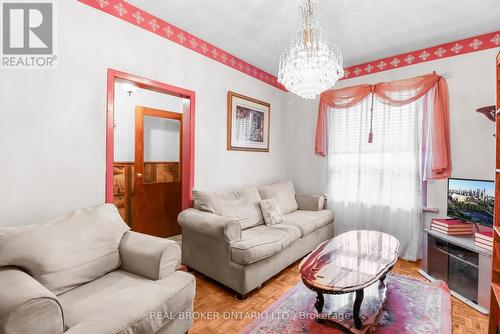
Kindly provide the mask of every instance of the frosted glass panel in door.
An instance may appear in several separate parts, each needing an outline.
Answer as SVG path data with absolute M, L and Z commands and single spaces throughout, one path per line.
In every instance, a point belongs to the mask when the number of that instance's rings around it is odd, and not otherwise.
M 143 136 L 144 172 L 144 183 L 155 183 L 180 182 L 180 123 L 178 120 L 144 115 L 143 130 L 144 128 Z
M 180 136 L 180 123 L 179 121 L 166 118 L 162 118 L 144 115 L 144 162 L 179 162 Z

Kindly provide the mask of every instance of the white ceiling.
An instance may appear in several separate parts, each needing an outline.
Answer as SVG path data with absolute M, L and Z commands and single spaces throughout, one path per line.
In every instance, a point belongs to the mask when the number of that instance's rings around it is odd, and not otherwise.
M 325 29 L 330 40 L 343 50 L 345 67 L 385 57 L 494 31 L 500 30 L 500 0 L 317 0 L 317 17 L 321 26 Z M 281 51 L 288 46 L 298 20 L 298 0 L 127 0 L 132 4 L 201 38 L 270 73 L 276 74 L 278 70 L 278 61 Z

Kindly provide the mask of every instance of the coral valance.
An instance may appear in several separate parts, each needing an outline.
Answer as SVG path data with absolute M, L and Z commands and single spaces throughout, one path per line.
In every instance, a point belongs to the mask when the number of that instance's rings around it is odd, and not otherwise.
M 395 106 L 401 106 L 415 101 L 430 92 L 433 92 L 433 101 L 428 105 L 424 105 L 423 130 L 423 155 L 425 179 L 436 179 L 449 177 L 451 173 L 451 163 L 449 129 L 448 94 L 446 80 L 439 75 L 434 73 L 409 79 L 378 83 L 374 85 L 364 84 L 346 88 L 324 91 L 320 97 L 316 134 L 315 154 L 326 156 L 328 151 L 328 131 L 327 112 L 328 108 L 342 109 L 351 107 L 359 103 L 372 93 L 383 103 Z M 405 98 L 399 98 L 401 92 L 405 92 Z

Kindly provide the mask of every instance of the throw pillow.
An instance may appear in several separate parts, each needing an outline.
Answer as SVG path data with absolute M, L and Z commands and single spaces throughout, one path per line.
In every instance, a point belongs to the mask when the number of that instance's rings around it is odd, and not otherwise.
M 295 189 L 293 183 L 290 181 L 283 181 L 281 182 L 265 186 L 259 188 L 259 192 L 262 199 L 266 199 L 275 198 L 279 205 L 281 212 L 285 215 L 294 211 L 298 210 L 298 204 L 295 197 Z
M 282 223 L 283 221 L 283 217 L 280 208 L 276 199 L 274 198 L 270 198 L 272 199 L 267 199 L 260 202 L 260 205 L 261 209 L 264 219 L 266 225 L 270 226 Z

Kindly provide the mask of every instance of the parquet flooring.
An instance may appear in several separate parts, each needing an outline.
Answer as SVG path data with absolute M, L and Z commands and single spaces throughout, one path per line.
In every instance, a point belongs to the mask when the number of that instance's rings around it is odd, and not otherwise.
M 251 322 L 250 315 L 263 311 L 277 300 L 300 280 L 298 262 L 283 271 L 263 285 L 259 290 L 252 292 L 247 300 L 243 301 L 236 300 L 234 292 L 196 272 L 197 288 L 194 307 L 197 319 L 196 318 L 189 334 L 202 334 L 221 333 L 228 334 L 239 333 L 245 326 Z M 488 318 L 456 299 L 452 297 L 452 324 L 453 334 L 480 334 L 487 333 Z M 419 263 L 408 262 L 400 259 L 393 270 L 396 274 L 409 276 L 426 281 L 418 272 Z

